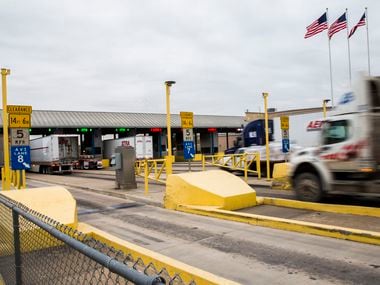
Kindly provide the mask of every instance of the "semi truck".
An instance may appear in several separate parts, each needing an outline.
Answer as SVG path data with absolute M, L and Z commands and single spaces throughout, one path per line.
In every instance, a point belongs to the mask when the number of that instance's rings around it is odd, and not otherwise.
M 153 140 L 152 136 L 146 136 L 142 135 L 138 135 L 131 137 L 127 137 L 116 139 L 107 140 L 103 141 L 103 157 L 106 159 L 111 159 L 115 153 L 116 147 L 121 146 L 130 146 L 134 148 L 136 152 L 136 159 L 153 159 Z
M 249 147 L 254 145 L 258 146 L 262 146 L 266 144 L 265 137 L 265 120 L 259 119 L 248 123 L 242 130 L 241 136 L 237 137 L 236 141 L 234 141 L 234 146 L 226 150 L 224 154 L 231 154 L 235 153 L 240 148 L 245 147 Z M 268 120 L 269 142 L 274 141 L 273 128 L 273 119 Z
M 55 173 L 60 174 L 72 172 L 74 163 L 79 159 L 79 140 L 77 135 L 51 135 L 48 136 L 37 138 L 30 141 L 31 159 L 31 171 L 42 173 L 47 173 L 51 174 Z
M 344 194 L 374 196 L 380 196 L 380 77 L 367 77 L 363 76 L 354 89 L 342 95 L 337 105 L 329 117 L 324 120 L 319 135 L 319 146 L 303 149 L 291 155 L 289 174 L 294 189 L 299 199 L 305 201 L 317 202 L 327 195 L 334 194 Z

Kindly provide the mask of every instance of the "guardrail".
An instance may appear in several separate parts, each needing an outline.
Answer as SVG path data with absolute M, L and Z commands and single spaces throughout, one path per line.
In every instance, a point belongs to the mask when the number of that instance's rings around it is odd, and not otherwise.
M 248 173 L 252 173 L 257 175 L 259 180 L 261 179 L 260 152 L 254 153 L 234 154 L 226 155 L 222 154 L 210 155 L 203 155 L 202 160 L 202 167 L 204 171 L 206 165 L 216 166 L 234 171 L 240 171 L 244 172 L 244 176 L 246 183 L 248 179 Z M 256 170 L 252 170 L 251 167 L 255 162 L 256 166 Z
M 149 192 L 149 179 L 152 180 L 165 184 L 166 182 L 166 176 L 163 180 L 162 175 L 164 172 L 166 175 L 166 166 L 167 164 L 166 159 L 146 159 L 144 160 L 140 160 L 136 161 L 135 166 L 135 173 L 136 175 L 144 178 L 144 184 L 145 194 L 147 195 Z
M 0 278 L 7 284 L 99 284 L 129 284 L 129 282 L 136 284 L 165 284 L 165 279 L 157 274 L 147 275 L 145 267 L 141 268 L 136 263 L 131 261 L 129 256 L 107 245 L 72 228 L 57 222 L 52 219 L 34 211 L 0 194 L 0 211 L 1 215 L 0 226 Z

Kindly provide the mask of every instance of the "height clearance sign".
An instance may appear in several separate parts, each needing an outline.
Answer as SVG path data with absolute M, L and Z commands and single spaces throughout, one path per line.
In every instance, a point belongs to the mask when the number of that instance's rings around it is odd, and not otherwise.
M 183 130 L 183 139 L 184 159 L 193 159 L 195 156 L 195 147 L 194 143 L 193 126 L 193 112 L 180 112 L 181 122 L 181 126 Z
M 9 128 L 11 128 L 11 162 L 13 170 L 22 170 L 30 168 L 30 157 L 29 134 L 29 129 L 31 126 L 31 120 L 32 106 L 20 105 L 8 105 L 7 108 Z

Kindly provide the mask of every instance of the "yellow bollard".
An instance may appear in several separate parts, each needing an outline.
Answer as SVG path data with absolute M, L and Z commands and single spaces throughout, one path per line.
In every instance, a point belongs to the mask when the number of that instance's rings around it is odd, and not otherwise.
M 22 189 L 26 189 L 26 171 L 24 170 L 22 170 L 22 187 L 21 185 Z
M 205 171 L 205 157 L 202 153 L 202 170 Z
M 18 189 L 19 189 L 20 174 L 20 173 L 17 169 L 15 172 L 15 188 Z
M 2 182 L 2 190 L 4 190 L 4 180 L 5 172 L 4 168 L 1 168 Z
M 144 190 L 145 190 L 144 194 L 147 195 L 149 194 L 148 183 L 148 165 L 147 160 L 145 160 L 144 165 Z

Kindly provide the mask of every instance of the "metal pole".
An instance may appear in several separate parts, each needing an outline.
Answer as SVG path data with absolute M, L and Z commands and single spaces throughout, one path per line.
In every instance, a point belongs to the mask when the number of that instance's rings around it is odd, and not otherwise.
M 7 87 L 6 76 L 11 74 L 9 69 L 2 68 L 1 70 L 2 80 L 2 92 L 3 114 L 3 140 L 4 162 L 4 178 L 2 186 L 3 191 L 4 190 L 10 190 L 11 181 L 10 180 L 9 148 L 8 135 L 8 125 L 7 102 Z
M 348 10 L 346 7 L 346 25 L 347 35 L 348 51 L 348 56 L 349 70 L 349 74 L 350 88 L 351 86 L 352 78 L 351 71 L 351 67 L 350 50 L 349 36 L 348 21 Z
M 145 158 L 144 163 L 144 194 L 147 195 L 149 194 L 149 189 L 148 174 L 149 176 L 148 169 L 148 162 Z
M 330 39 L 327 32 L 328 45 L 329 53 L 329 59 L 330 77 L 330 81 L 331 97 L 332 107 L 334 107 L 333 90 L 333 85 L 332 68 L 331 51 Z M 327 26 L 328 24 L 328 8 L 326 8 L 326 12 Z
M 167 132 L 168 152 L 167 156 L 166 173 L 167 176 L 171 174 L 172 174 L 172 151 L 171 132 L 171 126 L 170 107 L 170 88 L 174 83 L 175 85 L 175 81 L 167 81 L 165 82 L 166 88 L 166 103 L 167 123 Z
M 369 77 L 371 75 L 370 64 L 370 57 L 369 40 L 369 29 L 368 24 L 369 26 L 368 15 L 368 11 L 366 6 L 365 11 L 366 23 L 367 39 L 367 44 L 368 60 L 368 73 Z
M 270 169 L 269 144 L 269 139 L 268 120 L 268 113 L 267 98 L 269 94 L 267 93 L 262 93 L 264 99 L 265 117 L 265 130 L 266 148 L 266 160 L 267 176 L 267 180 L 270 180 Z
M 12 208 L 13 228 L 14 245 L 15 255 L 15 259 L 16 279 L 16 283 L 17 285 L 21 285 L 22 283 L 22 276 L 21 255 L 20 237 L 19 222 L 19 214 L 13 209 Z

